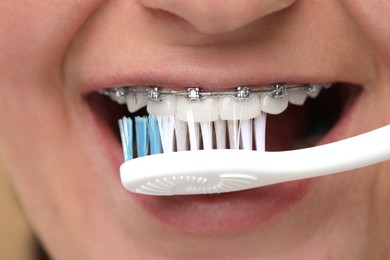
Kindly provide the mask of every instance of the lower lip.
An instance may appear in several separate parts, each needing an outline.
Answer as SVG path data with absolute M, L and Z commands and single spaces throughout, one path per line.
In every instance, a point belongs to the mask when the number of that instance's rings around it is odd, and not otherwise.
M 271 222 L 290 210 L 292 206 L 303 199 L 310 189 L 313 180 L 309 180 L 298 181 L 280 184 L 244 191 L 214 195 L 180 196 L 161 197 L 132 194 L 138 204 L 147 212 L 166 226 L 177 231 L 195 234 L 210 235 L 236 233 L 243 232 L 260 228 Z

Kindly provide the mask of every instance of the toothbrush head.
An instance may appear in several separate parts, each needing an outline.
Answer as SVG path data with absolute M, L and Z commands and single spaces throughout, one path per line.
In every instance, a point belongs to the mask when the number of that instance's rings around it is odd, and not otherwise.
M 231 168 L 225 172 L 218 166 L 221 162 L 217 157 L 221 159 L 223 158 L 216 154 L 235 153 L 238 151 L 230 150 L 225 150 L 221 153 L 221 150 L 211 150 L 207 152 L 203 151 L 189 151 L 165 154 L 159 154 L 132 160 L 125 163 L 121 166 L 121 173 L 122 182 L 127 189 L 133 192 L 150 195 L 184 195 L 207 194 L 214 194 L 237 191 L 247 189 L 254 187 L 258 179 L 254 174 L 246 173 L 240 173 L 239 169 Z M 214 154 L 212 158 L 217 159 L 214 163 L 202 165 L 191 165 L 187 168 L 188 159 L 194 157 L 203 161 L 208 159 L 210 154 Z M 153 165 L 161 165 L 161 168 L 151 166 Z M 183 162 L 179 165 L 177 162 Z
M 122 185 L 127 189 L 132 192 L 150 195 L 187 195 L 220 193 L 237 191 L 260 187 L 273 184 L 322 176 L 352 170 L 385 161 L 390 159 L 390 146 L 385 142 L 390 134 L 390 125 L 389 125 L 364 134 L 332 143 L 310 148 L 280 152 L 261 152 L 249 150 L 221 149 L 187 151 L 157 154 L 138 158 L 126 162 L 120 167 Z

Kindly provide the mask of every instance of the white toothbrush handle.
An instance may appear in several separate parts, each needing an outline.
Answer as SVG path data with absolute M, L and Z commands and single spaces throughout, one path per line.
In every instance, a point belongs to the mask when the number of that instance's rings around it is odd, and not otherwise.
M 153 195 L 174 195 L 219 193 L 242 190 L 283 182 L 297 180 L 342 172 L 378 163 L 390 159 L 390 125 L 383 127 L 364 134 L 333 143 L 305 149 L 280 152 L 263 152 L 240 150 L 208 150 L 188 151 L 153 155 L 139 158 L 125 162 L 120 168 L 122 185 L 131 192 Z

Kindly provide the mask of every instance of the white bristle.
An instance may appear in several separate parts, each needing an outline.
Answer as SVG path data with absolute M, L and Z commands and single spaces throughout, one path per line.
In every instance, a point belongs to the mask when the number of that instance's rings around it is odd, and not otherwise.
M 227 124 L 228 126 L 229 141 L 230 149 L 239 149 L 240 143 L 240 131 L 239 127 L 238 120 L 228 120 Z
M 136 154 L 134 158 L 145 156 L 149 154 L 167 153 L 179 151 L 197 150 L 201 149 L 205 150 L 218 149 L 236 149 L 265 151 L 266 127 L 266 113 L 261 113 L 257 118 L 238 120 L 223 120 L 219 119 L 215 121 L 201 122 L 195 122 L 192 112 L 188 112 L 186 122 L 173 115 L 169 116 L 156 115 L 145 117 L 136 117 L 134 130 L 136 143 L 135 150 Z M 133 133 L 132 119 L 128 118 L 123 118 L 119 122 L 125 157 L 125 160 L 133 159 L 133 142 Z M 143 145 L 149 143 L 145 149 Z
M 162 145 L 164 154 L 165 153 L 170 152 L 173 152 L 174 142 L 174 122 L 174 116 L 158 116 L 157 118 L 160 132 Z
M 242 149 L 245 150 L 252 150 L 253 146 L 253 136 L 252 119 L 249 119 L 245 120 L 241 120 L 240 124 L 241 132 Z
M 187 123 L 177 118 L 175 118 L 175 127 L 176 143 L 176 147 L 177 151 L 184 151 L 188 150 L 187 138 L 188 134 L 187 133 L 188 129 L 187 127 Z
M 255 136 L 256 150 L 259 151 L 265 151 L 265 147 L 266 127 L 266 113 L 263 113 L 263 111 L 257 118 L 256 117 L 254 122 L 255 126 Z
M 216 141 L 216 145 L 217 149 L 226 149 L 226 121 L 224 120 L 220 120 L 220 119 L 214 122 Z
M 203 143 L 203 149 L 206 150 L 211 150 L 213 146 L 213 136 L 212 122 L 202 122 L 200 126 L 201 126 L 201 130 Z
M 190 144 L 190 150 L 199 150 L 200 146 L 200 138 L 199 123 L 194 122 L 194 117 L 192 113 L 187 113 L 187 119 L 189 136 Z

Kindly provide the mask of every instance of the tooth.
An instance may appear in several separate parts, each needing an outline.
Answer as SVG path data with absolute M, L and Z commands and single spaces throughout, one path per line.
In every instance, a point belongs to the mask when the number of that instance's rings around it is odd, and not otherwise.
M 313 88 L 313 89 L 308 95 L 312 98 L 316 98 L 319 94 L 322 88 L 321 85 L 316 84 L 312 84 L 309 86 Z
M 144 94 L 140 93 L 131 93 L 127 99 L 127 106 L 130 113 L 133 113 L 137 111 L 143 107 L 147 105 L 147 98 Z
M 177 97 L 173 96 L 169 96 L 165 98 L 164 99 L 164 100 L 160 102 L 150 101 L 147 102 L 147 112 L 152 115 L 159 115 L 168 116 L 175 115 L 176 113 L 177 101 Z
M 218 99 L 214 98 L 207 98 L 203 100 L 199 101 L 194 101 L 192 102 L 183 97 L 179 97 L 177 103 L 177 110 L 176 115 L 180 120 L 185 121 L 191 121 L 196 123 L 201 122 L 206 122 L 213 121 L 217 120 L 219 115 L 218 108 Z
M 287 108 L 288 104 L 288 95 L 281 97 L 277 98 L 273 98 L 271 95 L 265 94 L 260 94 L 260 99 L 261 107 L 260 105 L 261 111 L 262 111 L 269 114 L 279 114 L 281 113 Z
M 230 97 L 224 97 L 220 98 L 219 103 L 219 108 L 220 118 L 223 120 L 244 120 L 254 118 L 259 115 L 261 111 L 259 110 L 260 104 L 260 100 L 258 95 L 253 95 L 247 100 L 235 100 Z
M 288 99 L 291 104 L 298 105 L 303 105 L 306 100 L 308 95 L 305 89 L 303 88 L 293 88 L 291 89 L 287 89 L 288 97 Z

